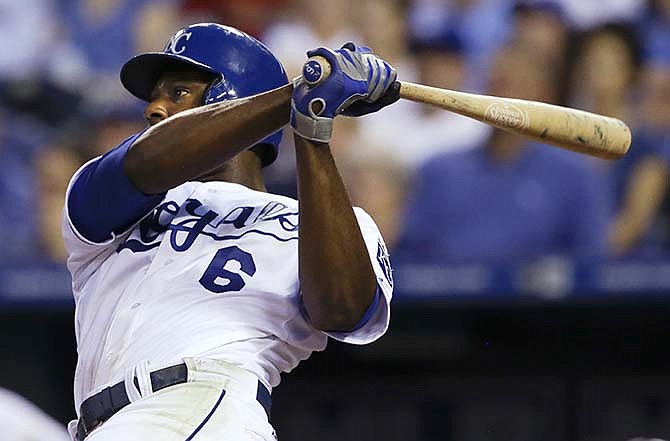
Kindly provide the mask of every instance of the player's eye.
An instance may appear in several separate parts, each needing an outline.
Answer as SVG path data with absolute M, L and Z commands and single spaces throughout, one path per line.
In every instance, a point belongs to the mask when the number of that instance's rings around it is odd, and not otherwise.
M 177 88 L 174 90 L 174 94 L 175 98 L 180 98 L 186 96 L 189 92 L 189 90 L 185 88 Z

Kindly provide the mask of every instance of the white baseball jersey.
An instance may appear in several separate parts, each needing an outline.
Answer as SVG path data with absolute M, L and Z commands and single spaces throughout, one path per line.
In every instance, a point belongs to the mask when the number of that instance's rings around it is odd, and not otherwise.
M 148 361 L 152 370 L 179 362 L 184 357 L 204 357 L 227 361 L 254 373 L 266 386 L 273 387 L 280 383 L 280 373 L 289 371 L 313 352 L 325 349 L 328 336 L 353 344 L 368 344 L 383 335 L 389 325 L 392 279 L 387 250 L 375 224 L 363 210 L 356 208 L 355 212 L 377 277 L 381 298 L 370 318 L 361 328 L 349 333 L 324 333 L 312 327 L 302 305 L 298 274 L 298 202 L 290 198 L 252 190 L 241 185 L 222 182 L 188 182 L 168 192 L 161 204 L 128 231 L 102 243 L 92 243 L 76 231 L 65 207 L 63 230 L 76 305 L 75 325 L 78 348 L 78 361 L 75 376 L 75 403 L 78 410 L 83 400 L 104 387 L 123 379 L 127 370 L 140 363 Z

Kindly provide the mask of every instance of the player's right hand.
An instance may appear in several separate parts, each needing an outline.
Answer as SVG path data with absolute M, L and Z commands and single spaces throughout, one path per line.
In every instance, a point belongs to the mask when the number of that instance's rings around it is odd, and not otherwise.
M 328 142 L 332 134 L 332 119 L 340 113 L 350 116 L 358 116 L 376 111 L 399 98 L 388 100 L 387 92 L 395 82 L 397 73 L 389 64 L 377 57 L 366 47 L 357 47 L 352 43 L 348 43 L 336 51 L 322 47 L 307 52 L 308 57 L 319 56 L 323 57 L 330 63 L 331 73 L 323 82 L 313 87 L 307 84 L 303 77 L 299 77 L 294 83 L 291 117 L 291 124 L 298 135 L 316 142 Z M 353 103 L 356 108 L 351 112 L 346 111 Z

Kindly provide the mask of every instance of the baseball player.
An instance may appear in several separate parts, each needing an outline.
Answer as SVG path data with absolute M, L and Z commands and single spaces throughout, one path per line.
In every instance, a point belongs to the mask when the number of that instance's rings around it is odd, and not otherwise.
M 335 115 L 357 116 L 373 112 L 399 98 L 395 70 L 366 49 L 349 44 L 338 50 L 319 48 L 308 53 L 325 57 L 332 65 L 332 74 L 319 86 L 310 87 L 299 77 L 292 88 L 280 63 L 259 41 L 235 29 L 212 23 L 191 25 L 175 33 L 162 52 L 138 55 L 122 67 L 121 81 L 132 94 L 148 102 L 144 115 L 151 125 L 102 156 L 83 165 L 72 178 L 66 196 L 63 229 L 76 304 L 75 325 L 79 354 L 73 389 L 79 419 L 68 426 L 75 440 L 275 440 L 270 422 L 270 391 L 280 383 L 280 373 L 291 371 L 300 361 L 325 348 L 328 337 L 354 344 L 371 343 L 388 329 L 392 281 L 387 249 L 374 222 L 362 209 L 352 207 L 328 147 Z M 294 131 L 300 201 L 265 192 L 261 170 L 276 159 L 283 125 L 289 120 Z

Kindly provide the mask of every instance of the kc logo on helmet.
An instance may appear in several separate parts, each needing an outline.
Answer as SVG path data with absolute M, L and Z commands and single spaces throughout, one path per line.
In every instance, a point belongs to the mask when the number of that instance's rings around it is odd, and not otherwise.
M 168 43 L 165 48 L 165 52 L 170 52 L 174 54 L 180 54 L 184 52 L 186 48 L 186 43 L 190 38 L 192 34 L 191 32 L 179 32 L 173 36 Z

